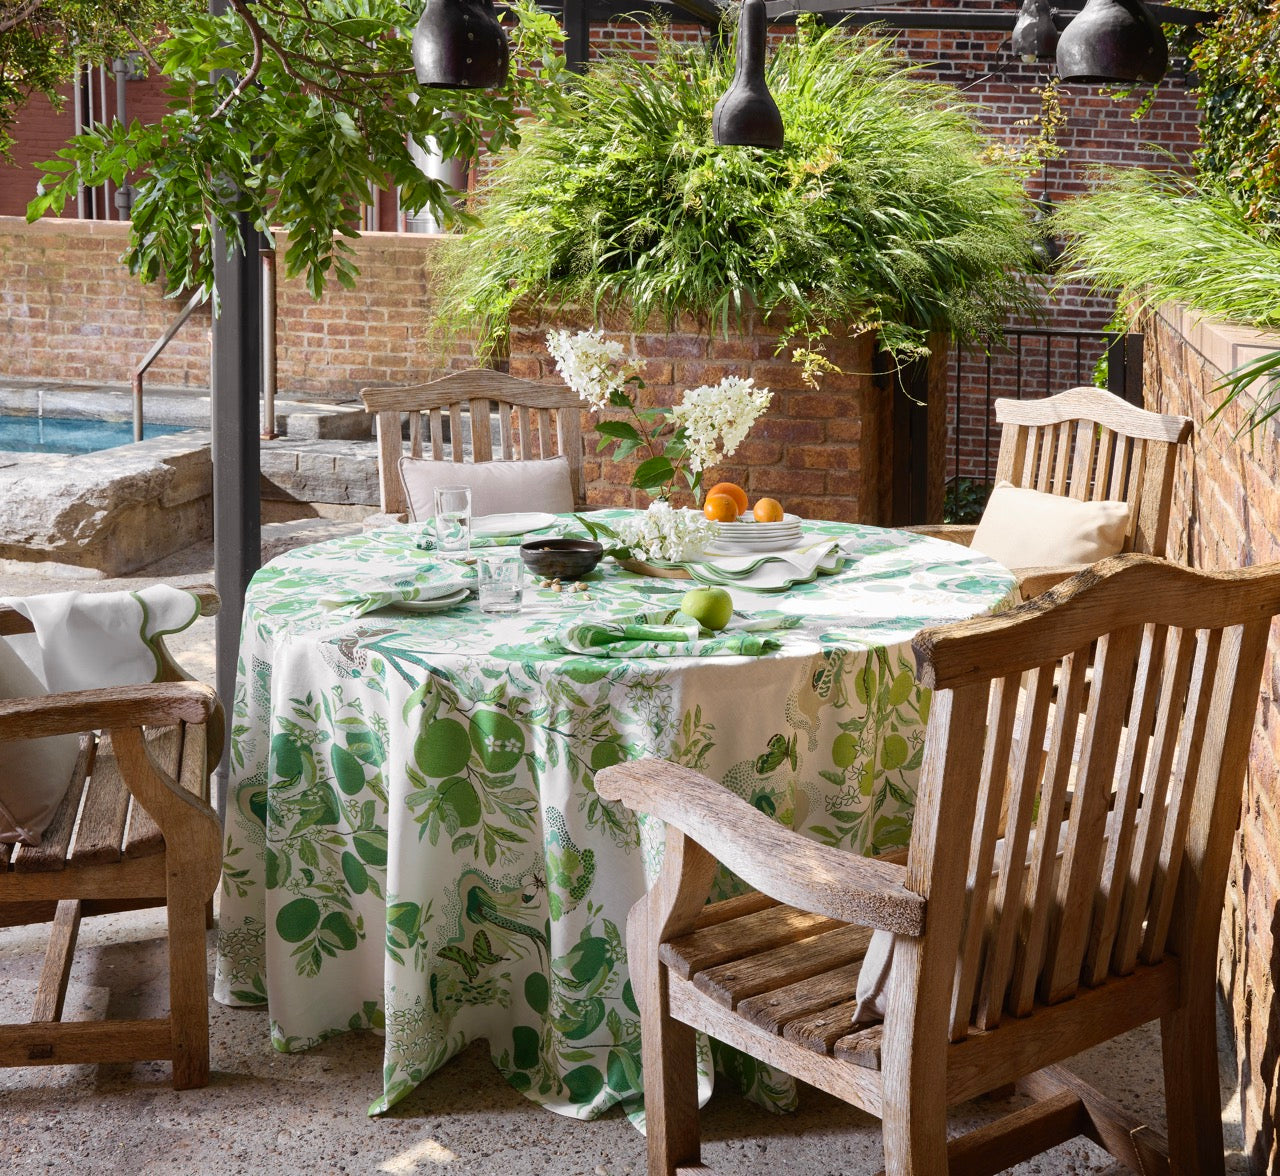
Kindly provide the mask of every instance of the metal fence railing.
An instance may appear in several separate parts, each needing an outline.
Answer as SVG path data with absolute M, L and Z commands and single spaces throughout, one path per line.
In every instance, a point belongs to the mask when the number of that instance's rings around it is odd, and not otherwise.
M 948 450 L 946 476 L 949 483 L 964 481 L 989 485 L 994 475 L 1001 431 L 994 417 L 994 401 L 999 398 L 1033 399 L 1048 396 L 1074 386 L 1094 384 L 1105 358 L 1105 385 L 1118 395 L 1141 405 L 1141 336 L 1090 329 L 1008 328 L 1002 346 L 988 349 L 956 349 L 951 364 L 952 393 L 948 406 Z

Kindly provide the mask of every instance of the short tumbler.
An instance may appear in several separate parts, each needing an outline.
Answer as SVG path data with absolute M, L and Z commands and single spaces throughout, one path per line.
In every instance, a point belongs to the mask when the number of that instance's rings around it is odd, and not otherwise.
M 520 612 L 522 597 L 523 562 L 517 549 L 506 553 L 486 556 L 479 561 L 478 566 L 480 610 L 487 613 L 504 614 Z

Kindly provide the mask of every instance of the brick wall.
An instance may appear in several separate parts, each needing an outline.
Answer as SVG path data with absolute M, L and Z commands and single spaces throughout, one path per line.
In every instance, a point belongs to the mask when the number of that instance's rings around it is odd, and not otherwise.
M 1172 529 L 1170 557 L 1212 570 L 1280 561 L 1280 428 L 1274 420 L 1251 434 L 1239 435 L 1244 410 L 1232 407 L 1219 422 L 1205 419 L 1221 398 L 1214 388 L 1222 374 L 1260 352 L 1259 334 L 1191 322 L 1175 308 L 1164 308 L 1145 319 L 1147 408 L 1191 416 L 1195 422 L 1190 461 L 1182 462 L 1175 488 L 1172 518 L 1187 520 L 1186 530 Z M 1219 969 L 1234 1025 L 1240 1077 L 1240 1099 L 1250 1171 L 1258 1176 L 1280 1171 L 1276 1121 L 1280 1105 L 1280 1004 L 1276 997 L 1276 978 L 1280 969 L 1280 732 L 1280 625 L 1273 625 L 1272 650 L 1265 665 L 1240 823 L 1229 876 Z M 1274 335 L 1267 350 L 1280 344 Z
M 631 354 L 648 358 L 641 375 L 645 382 L 640 404 L 665 407 L 678 400 L 684 389 L 714 383 L 727 375 L 749 376 L 775 394 L 770 407 L 730 462 L 705 473 L 704 487 L 724 479 L 740 483 L 752 499 L 768 495 L 802 516 L 877 523 L 887 522 L 891 503 L 891 404 L 896 392 L 887 378 L 873 376 L 873 341 L 870 335 L 834 336 L 828 351 L 843 373 L 824 376 L 818 391 L 803 385 L 798 366 L 774 356 L 778 337 L 757 321 L 749 321 L 743 334 L 725 337 L 690 315 L 667 328 L 656 319 L 638 332 L 622 319 L 604 323 L 611 338 L 621 338 Z M 584 476 L 588 501 L 602 505 L 643 506 L 649 499 L 628 486 L 636 461 L 614 462 L 608 453 L 596 457 L 590 420 L 583 418 L 588 440 Z M 510 349 L 510 373 L 528 379 L 555 378 L 554 364 L 545 351 L 545 331 L 551 326 L 579 327 L 581 319 L 550 320 L 528 315 L 514 317 Z M 936 438 L 931 455 L 931 482 L 941 488 L 942 437 Z M 944 394 L 942 362 L 933 365 L 931 398 Z
M 164 299 L 157 288 L 142 286 L 118 261 L 126 245 L 127 224 L 47 219 L 30 226 L 15 217 L 0 217 L 0 376 L 128 384 L 133 367 L 178 314 L 185 300 Z M 322 302 L 313 302 L 301 281 L 280 281 L 277 298 L 278 380 L 281 394 L 328 401 L 353 399 L 363 386 L 426 380 L 451 367 L 470 366 L 466 347 L 443 363 L 425 352 L 424 336 L 431 305 L 430 261 L 439 239 L 425 235 L 370 233 L 354 243 L 362 278 L 351 291 L 332 283 Z M 179 332 L 146 377 L 151 385 L 207 387 L 209 370 L 208 307 L 200 308 Z

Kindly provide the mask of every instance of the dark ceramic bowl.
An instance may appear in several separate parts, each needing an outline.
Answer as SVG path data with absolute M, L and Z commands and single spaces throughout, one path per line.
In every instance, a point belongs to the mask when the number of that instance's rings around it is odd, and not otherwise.
M 543 538 L 526 541 L 522 544 L 520 550 L 524 563 L 534 575 L 547 578 L 557 578 L 563 581 L 578 580 L 596 567 L 603 555 L 603 548 L 600 543 L 590 540 L 562 538 Z

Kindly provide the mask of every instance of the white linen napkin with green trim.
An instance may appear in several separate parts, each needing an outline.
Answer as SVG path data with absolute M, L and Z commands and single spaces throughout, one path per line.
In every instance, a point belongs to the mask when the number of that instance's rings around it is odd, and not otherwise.
M 153 683 L 161 665 L 154 643 L 160 637 L 187 629 L 200 613 L 199 597 L 189 591 L 158 583 L 138 590 L 97 593 L 69 592 L 5 598 L 4 602 L 31 620 L 40 653 L 38 671 L 51 693 L 107 687 Z
M 396 604 L 436 600 L 477 586 L 476 569 L 456 562 L 425 564 L 413 572 L 381 577 L 367 576 L 345 584 L 339 584 L 319 599 L 320 605 L 328 610 L 349 609 L 357 617 Z

